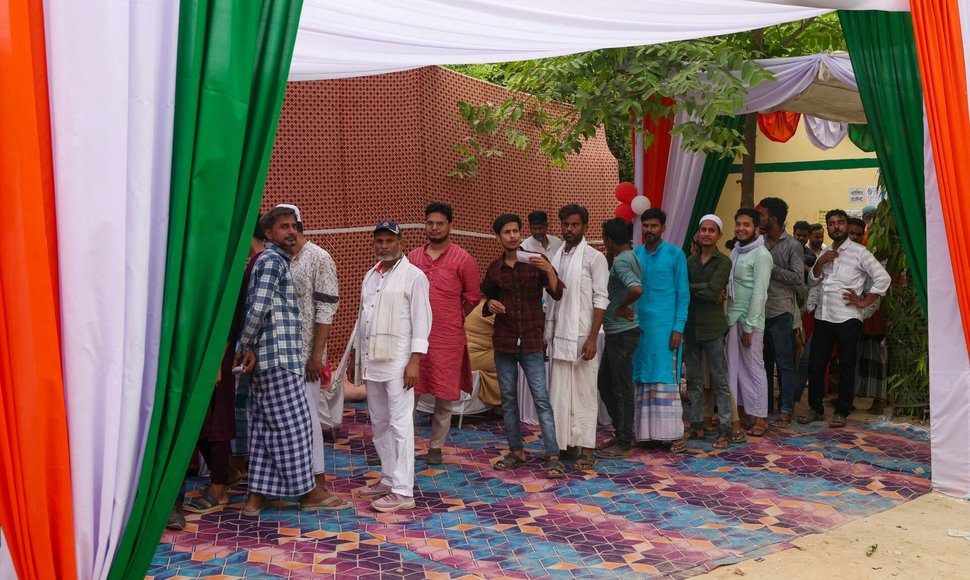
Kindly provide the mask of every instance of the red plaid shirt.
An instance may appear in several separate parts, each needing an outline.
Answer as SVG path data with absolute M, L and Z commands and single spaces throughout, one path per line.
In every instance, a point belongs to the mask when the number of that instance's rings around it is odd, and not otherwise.
M 506 264 L 504 254 L 489 264 L 482 286 L 482 294 L 488 299 L 497 300 L 503 304 L 507 313 L 496 315 L 493 337 L 493 346 L 496 351 L 511 353 L 527 353 L 542 352 L 544 348 L 544 331 L 545 317 L 542 307 L 543 290 L 547 290 L 556 301 L 562 297 L 564 285 L 560 279 L 556 289 L 549 288 L 549 281 L 545 273 L 530 264 L 517 262 L 511 267 Z M 482 311 L 484 316 L 491 316 L 486 304 Z

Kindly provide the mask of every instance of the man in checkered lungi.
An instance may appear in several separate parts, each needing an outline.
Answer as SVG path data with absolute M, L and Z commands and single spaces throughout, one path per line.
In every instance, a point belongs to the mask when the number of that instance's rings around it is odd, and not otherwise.
M 304 367 L 301 356 L 301 321 L 289 264 L 289 254 L 296 242 L 296 215 L 291 207 L 276 207 L 263 217 L 262 222 L 268 241 L 266 249 L 254 263 L 247 296 L 247 309 L 236 365 L 253 374 L 250 390 L 249 429 L 249 496 L 243 511 L 245 515 L 258 516 L 270 503 L 268 496 L 301 496 L 300 509 L 306 511 L 345 509 L 352 506 L 315 484 L 312 472 L 311 451 L 311 417 L 305 394 Z

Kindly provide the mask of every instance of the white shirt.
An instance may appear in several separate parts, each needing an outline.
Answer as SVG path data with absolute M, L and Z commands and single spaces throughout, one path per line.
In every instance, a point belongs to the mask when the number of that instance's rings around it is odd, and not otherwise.
M 548 241 L 548 247 L 544 248 L 539 240 L 532 236 L 530 236 L 521 243 L 521 248 L 527 251 L 544 254 L 550 261 L 563 244 L 562 240 L 552 235 L 547 235 Z
M 432 317 L 429 295 L 429 282 L 421 270 L 407 262 L 399 262 L 397 265 L 407 268 L 391 277 L 389 272 L 376 271 L 367 279 L 362 291 L 362 301 L 357 336 L 357 354 L 360 358 L 361 372 L 362 379 L 378 382 L 394 380 L 403 378 L 405 368 L 412 353 L 427 353 Z M 378 300 L 380 293 L 390 290 L 384 286 L 389 278 L 398 287 L 393 290 L 404 293 L 404 302 L 401 306 L 398 328 L 397 352 L 392 360 L 373 361 L 368 359 L 371 332 Z
M 863 320 L 862 309 L 854 305 L 846 304 L 842 296 L 844 291 L 853 290 L 857 295 L 862 296 L 867 284 L 868 279 L 872 278 L 872 285 L 868 293 L 884 296 L 891 282 L 889 274 L 873 255 L 864 246 L 847 239 L 840 245 L 838 257 L 823 266 L 821 277 L 815 278 L 814 267 L 809 273 L 809 285 L 821 287 L 818 304 L 814 314 L 816 319 L 834 323 L 840 323 L 852 319 Z

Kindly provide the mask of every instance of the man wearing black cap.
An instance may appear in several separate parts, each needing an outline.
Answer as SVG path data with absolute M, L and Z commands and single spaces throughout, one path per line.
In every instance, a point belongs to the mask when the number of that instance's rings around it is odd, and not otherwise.
M 389 512 L 414 508 L 414 387 L 418 380 L 421 357 L 427 353 L 432 318 L 429 296 L 430 285 L 424 273 L 408 261 L 402 250 L 401 229 L 395 221 L 385 220 L 374 228 L 374 250 L 379 262 L 363 276 L 360 306 L 353 342 L 354 356 L 354 379 L 366 385 L 368 410 L 372 426 L 374 444 L 381 461 L 382 477 L 379 482 L 355 489 L 354 494 L 361 498 L 373 500 L 372 506 L 376 511 Z

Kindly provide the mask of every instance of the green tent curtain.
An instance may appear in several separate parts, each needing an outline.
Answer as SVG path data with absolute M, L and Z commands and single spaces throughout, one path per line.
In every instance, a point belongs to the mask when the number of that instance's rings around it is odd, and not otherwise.
M 303 0 L 183 0 L 180 6 L 170 214 L 157 389 L 137 495 L 108 578 L 143 578 L 182 484 L 211 395 L 224 349 L 268 168 Z
M 734 161 L 733 157 L 721 157 L 709 154 L 706 158 L 686 235 L 684 242 L 684 251 L 689 253 L 691 242 L 698 228 L 698 221 L 703 216 L 715 212 L 727 179 Z M 727 128 L 739 131 L 743 130 L 745 115 L 719 117 L 719 121 Z
M 899 12 L 858 11 L 840 11 L 839 15 L 869 127 L 875 146 L 880 168 L 897 222 L 911 274 L 925 313 L 927 305 L 926 213 L 925 208 L 923 98 L 911 14 Z

